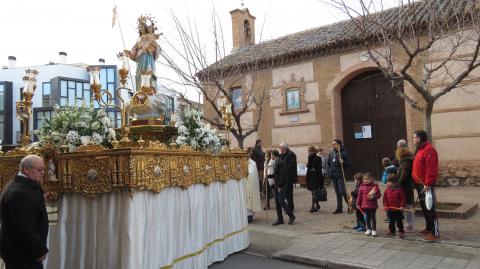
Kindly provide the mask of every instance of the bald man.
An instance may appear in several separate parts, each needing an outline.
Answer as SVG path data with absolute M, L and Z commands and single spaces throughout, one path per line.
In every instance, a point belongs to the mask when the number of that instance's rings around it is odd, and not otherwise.
M 11 268 L 19 269 L 36 268 L 43 268 L 43 264 L 48 252 L 47 246 L 48 224 L 48 219 L 45 205 L 43 189 L 41 187 L 40 182 L 43 178 L 45 167 L 42 158 L 35 155 L 28 155 L 20 162 L 20 172 L 7 184 L 0 197 L 0 254 L 5 263 L 7 269 Z

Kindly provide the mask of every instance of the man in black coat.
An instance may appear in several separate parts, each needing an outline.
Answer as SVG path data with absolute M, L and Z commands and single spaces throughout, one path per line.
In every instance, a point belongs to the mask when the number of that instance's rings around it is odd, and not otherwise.
M 336 195 L 337 203 L 337 207 L 333 214 L 343 213 L 343 206 L 342 197 L 347 202 L 347 196 L 344 178 L 344 173 L 346 169 L 350 166 L 350 159 L 347 151 L 343 148 L 342 141 L 336 138 L 333 142 L 333 148 L 328 157 L 327 165 L 328 167 L 328 174 L 332 181 Z M 342 173 L 342 167 L 344 171 Z
M 292 211 L 294 210 L 293 191 L 293 185 L 298 181 L 297 176 L 298 178 L 297 169 L 297 162 L 295 153 L 289 149 L 287 144 L 283 142 L 280 144 L 279 148 L 281 152 L 280 157 L 285 163 L 287 167 L 288 175 L 288 179 L 286 187 L 285 194 L 287 201 Z
M 264 181 L 264 176 L 265 154 L 262 149 L 262 142 L 259 138 L 259 140 L 256 140 L 255 146 L 252 151 L 250 159 L 251 158 L 256 163 L 258 175 L 259 183 L 260 190 L 261 190 L 263 194 L 262 182 Z
M 280 154 L 277 150 L 272 150 L 272 157 L 274 161 L 274 178 L 275 182 L 274 189 L 275 202 L 276 206 L 277 220 L 273 225 L 275 226 L 277 225 L 284 224 L 282 209 L 283 208 L 289 217 L 289 225 L 293 224 L 295 217 L 289 204 L 285 202 L 285 191 L 288 184 L 288 172 L 286 163 L 281 159 L 279 158 Z
M 0 197 L 0 254 L 5 263 L 7 269 L 12 268 L 12 269 L 43 268 L 43 264 L 48 252 L 47 246 L 48 224 L 48 220 L 44 198 L 44 193 L 39 183 L 43 178 L 44 171 L 45 167 L 42 159 L 35 155 L 28 155 L 21 161 L 20 168 L 20 172 L 7 184 Z

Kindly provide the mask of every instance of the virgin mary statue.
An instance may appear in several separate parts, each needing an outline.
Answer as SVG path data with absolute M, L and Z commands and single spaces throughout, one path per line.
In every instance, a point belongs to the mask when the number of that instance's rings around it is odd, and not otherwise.
M 136 72 L 136 90 L 139 91 L 141 86 L 141 75 L 147 74 L 151 75 L 150 81 L 150 85 L 156 88 L 155 63 L 159 56 L 160 51 L 160 47 L 156 41 L 159 39 L 160 34 L 156 34 L 157 27 L 155 26 L 155 22 L 153 18 L 149 16 L 142 16 L 138 20 L 138 26 L 139 38 L 136 43 L 130 51 L 130 58 L 137 63 Z
M 139 38 L 134 46 L 129 52 L 130 59 L 136 62 L 136 67 L 135 82 L 136 92 L 142 92 L 147 95 L 140 95 L 138 102 L 147 105 L 134 107 L 129 111 L 135 115 L 137 120 L 154 119 L 158 119 L 165 115 L 166 107 L 166 99 L 164 95 L 158 92 L 158 88 L 157 81 L 155 64 L 160 52 L 160 47 L 157 41 L 160 35 L 155 33 L 157 29 L 154 19 L 152 17 L 143 15 L 138 18 L 138 26 Z M 148 102 L 144 102 L 146 98 L 148 98 Z

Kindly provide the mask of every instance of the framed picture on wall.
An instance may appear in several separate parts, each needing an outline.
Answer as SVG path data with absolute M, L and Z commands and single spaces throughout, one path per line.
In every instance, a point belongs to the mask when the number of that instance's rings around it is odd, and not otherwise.
M 242 93 L 242 89 L 239 87 L 235 88 L 232 88 L 231 91 L 231 96 L 233 105 L 235 109 L 244 107 L 243 106 Z
M 300 109 L 301 108 L 300 99 L 300 90 L 296 88 L 297 89 L 290 89 L 286 91 L 286 97 L 287 111 L 292 110 Z

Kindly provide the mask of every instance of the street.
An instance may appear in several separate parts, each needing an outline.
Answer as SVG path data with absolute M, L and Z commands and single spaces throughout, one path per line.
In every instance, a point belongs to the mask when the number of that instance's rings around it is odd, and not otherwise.
M 261 257 L 257 256 L 240 253 L 229 256 L 222 262 L 215 263 L 208 268 L 213 269 L 241 269 L 245 268 L 254 269 L 264 269 L 268 268 L 283 269 L 311 269 L 317 267 L 313 267 L 280 261 L 265 257 Z

